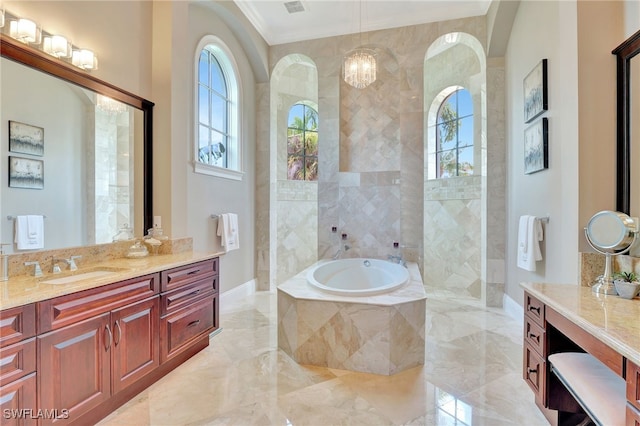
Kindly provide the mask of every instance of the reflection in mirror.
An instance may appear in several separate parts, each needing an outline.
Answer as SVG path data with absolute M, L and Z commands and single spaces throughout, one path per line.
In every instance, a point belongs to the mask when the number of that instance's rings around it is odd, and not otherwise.
M 44 129 L 44 152 L 41 156 L 19 151 L 9 140 L 8 156 L 42 161 L 44 166 L 44 184 L 42 189 L 12 188 L 10 182 L 2 182 L 1 200 L 2 234 L 4 242 L 11 239 L 14 223 L 8 216 L 27 215 L 45 215 L 45 248 L 61 248 L 111 242 L 113 237 L 122 226 L 135 224 L 136 208 L 142 218 L 140 200 L 134 204 L 134 172 L 136 161 L 141 166 L 135 152 L 135 140 L 142 140 L 142 120 L 142 112 L 122 103 L 3 58 L 0 64 L 2 68 L 2 134 L 8 135 L 8 121 L 28 124 Z M 143 235 L 142 222 L 138 221 L 137 235 Z M 9 181 L 9 173 L 4 173 L 1 179 Z
M 630 214 L 635 217 L 640 216 L 640 184 L 638 180 L 639 173 L 638 169 L 640 162 L 640 147 L 637 142 L 640 138 L 639 120 L 637 116 L 640 112 L 640 75 L 639 64 L 640 58 L 636 58 L 640 50 L 640 30 L 626 40 L 612 51 L 616 58 L 617 115 L 616 120 L 617 145 L 616 166 L 616 207 L 618 211 Z
M 630 193 L 629 208 L 629 212 L 632 217 L 640 217 L 640 56 L 634 56 L 630 61 L 629 104 L 630 124 L 629 137 L 630 141 L 629 148 L 629 154 L 631 165 L 630 170 L 630 182 L 629 189 Z
M 44 215 L 44 249 L 56 249 L 111 242 L 121 228 L 132 227 L 136 236 L 142 236 L 151 225 L 152 107 L 153 103 L 102 81 L 66 63 L 0 34 L 0 92 L 0 130 L 4 136 L 0 138 L 0 171 L 4 171 L 0 180 L 0 242 L 9 243 L 7 253 L 18 252 L 14 243 L 14 218 L 19 215 Z M 25 129 L 43 129 L 42 149 L 24 150 L 9 141 L 9 121 L 34 126 Z M 10 185 L 9 164 L 37 164 L 43 171 L 38 190 Z

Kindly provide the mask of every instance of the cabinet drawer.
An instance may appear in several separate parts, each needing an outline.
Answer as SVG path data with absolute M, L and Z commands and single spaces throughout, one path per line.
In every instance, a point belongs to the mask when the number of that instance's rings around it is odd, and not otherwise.
M 36 327 L 35 304 L 28 304 L 30 305 L 21 306 L 0 311 L 0 347 L 1 347 L 35 336 L 36 332 Z
M 628 360 L 626 362 L 626 395 L 628 402 L 632 405 L 637 409 L 640 410 L 640 366 L 637 365 Z
M 128 304 L 151 297 L 159 292 L 159 274 L 152 274 L 136 278 L 48 300 L 38 303 L 38 332 L 41 333 L 60 328 Z
M 161 295 L 161 316 L 174 312 L 196 301 L 200 298 L 212 294 L 217 285 L 218 276 L 213 276 L 184 287 L 180 287 L 173 291 Z
M 34 337 L 29 339 L 0 349 L 0 383 L 6 383 L 10 382 L 35 371 L 36 367 L 36 339 Z
M 525 316 L 524 340 L 526 344 L 529 344 L 538 354 L 542 356 L 545 352 L 545 333 L 544 329 L 537 324 L 529 317 Z
M 4 426 L 17 426 L 38 425 L 37 415 L 38 413 L 36 387 L 36 372 L 27 376 L 9 383 L 0 386 L 0 394 L 1 424 Z M 59 413 L 62 417 L 66 413 Z
M 188 285 L 194 282 L 214 275 L 218 275 L 218 258 L 211 259 L 161 272 L 161 291 L 164 292 L 173 290 L 182 286 Z
M 535 394 L 536 400 L 544 404 L 544 400 L 546 365 L 544 359 L 533 350 L 531 346 L 525 343 L 524 348 L 523 377 L 524 379 Z
M 181 351 L 181 349 L 187 346 L 191 339 L 208 332 L 214 329 L 215 301 L 216 297 L 211 295 L 189 306 L 166 317 L 161 320 L 161 361 L 162 363 Z
M 544 328 L 545 312 L 545 305 L 541 301 L 527 293 L 525 293 L 525 301 L 524 306 L 525 310 L 525 314 L 532 318 L 535 323 Z

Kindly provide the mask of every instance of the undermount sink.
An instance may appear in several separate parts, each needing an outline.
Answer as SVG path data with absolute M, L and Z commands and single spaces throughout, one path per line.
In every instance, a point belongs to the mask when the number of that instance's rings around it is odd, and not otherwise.
M 125 269 L 113 268 L 106 267 L 104 268 L 96 268 L 83 272 L 77 273 L 70 275 L 58 278 L 49 279 L 41 281 L 41 283 L 46 284 L 67 284 L 85 280 L 99 278 L 103 278 L 118 274 L 118 273 Z

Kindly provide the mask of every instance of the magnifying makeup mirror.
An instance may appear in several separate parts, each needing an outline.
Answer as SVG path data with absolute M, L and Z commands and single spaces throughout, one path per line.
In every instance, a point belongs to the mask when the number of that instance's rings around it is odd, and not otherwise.
M 592 292 L 608 295 L 617 295 L 612 276 L 612 256 L 623 254 L 629 251 L 636 240 L 637 236 L 636 224 L 634 220 L 624 213 L 612 211 L 601 211 L 592 217 L 585 228 L 585 235 L 588 242 L 594 250 L 605 255 L 605 268 L 604 273 L 597 278 L 592 288 Z

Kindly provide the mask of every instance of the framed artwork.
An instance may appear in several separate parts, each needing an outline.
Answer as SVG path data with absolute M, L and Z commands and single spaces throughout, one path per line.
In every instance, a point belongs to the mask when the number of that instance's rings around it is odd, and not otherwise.
M 44 156 L 44 130 L 43 128 L 22 123 L 15 121 L 9 121 L 9 151 L 13 152 L 38 156 Z
M 525 123 L 529 123 L 534 119 L 547 110 L 548 106 L 547 81 L 547 59 L 542 59 L 525 78 L 523 82 L 524 94 L 524 115 Z
M 44 189 L 44 165 L 43 160 L 38 160 L 29 158 L 25 158 L 13 156 L 9 156 L 9 168 L 9 187 L 17 188 L 38 189 Z
M 524 170 L 525 174 L 531 174 L 548 168 L 548 118 L 544 117 L 525 129 L 524 136 Z

